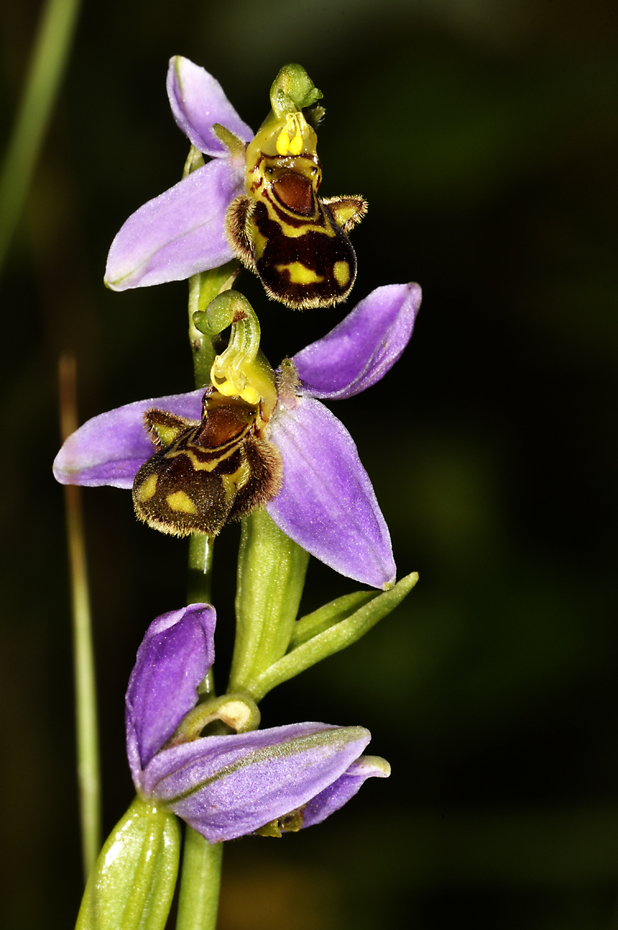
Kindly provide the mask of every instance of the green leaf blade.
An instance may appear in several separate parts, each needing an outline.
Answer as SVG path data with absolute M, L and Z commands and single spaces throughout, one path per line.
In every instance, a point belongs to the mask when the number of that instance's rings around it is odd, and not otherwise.
M 259 701 L 274 687 L 295 676 L 325 658 L 351 645 L 364 635 L 378 622 L 390 613 L 407 595 L 418 581 L 418 573 L 412 573 L 399 581 L 393 588 L 374 597 L 346 618 L 323 630 L 290 651 L 258 677 L 251 687 L 251 693 L 255 701 Z
M 332 626 L 346 619 L 368 602 L 379 596 L 377 591 L 359 591 L 335 599 L 317 610 L 299 619 L 296 624 L 291 638 L 288 651 L 291 651 Z

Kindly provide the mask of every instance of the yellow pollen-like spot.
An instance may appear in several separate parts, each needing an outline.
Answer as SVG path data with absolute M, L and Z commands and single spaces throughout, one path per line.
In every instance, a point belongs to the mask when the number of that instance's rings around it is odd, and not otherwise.
M 344 261 L 339 261 L 334 263 L 333 272 L 335 278 L 340 287 L 345 287 L 348 283 L 350 279 L 350 267 L 348 262 Z
M 302 152 L 303 146 L 303 140 L 301 135 L 297 133 L 291 141 L 289 145 L 289 152 L 293 155 L 298 155 Z
M 168 495 L 165 500 L 172 511 L 190 514 L 198 513 L 194 504 L 185 492 L 181 490 Z
M 215 372 L 211 374 L 213 382 L 219 392 L 225 396 L 236 396 L 240 397 L 248 403 L 252 405 L 257 405 L 260 400 L 260 395 L 256 389 L 249 383 L 247 378 L 240 372 L 231 373 L 223 372 Z
M 284 129 L 277 138 L 276 143 L 276 149 L 279 155 L 286 156 L 290 147 L 290 141 L 288 133 Z
M 148 476 L 136 490 L 136 496 L 139 502 L 145 503 L 151 499 L 155 495 L 158 479 L 158 475 L 153 473 Z
M 250 404 L 255 406 L 260 402 L 261 396 L 259 392 L 249 384 L 242 391 L 240 395 L 246 402 Z
M 308 268 L 300 262 L 293 262 L 288 264 L 280 264 L 275 266 L 277 271 L 282 272 L 287 271 L 289 274 L 290 283 L 305 285 L 317 283 L 321 283 L 325 277 L 317 275 L 313 270 Z

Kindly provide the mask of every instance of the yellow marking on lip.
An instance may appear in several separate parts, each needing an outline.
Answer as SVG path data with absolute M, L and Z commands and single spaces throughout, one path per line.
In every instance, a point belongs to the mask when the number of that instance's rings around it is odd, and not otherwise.
M 255 260 L 259 260 L 262 256 L 268 240 L 262 235 L 256 225 L 252 223 L 252 230 L 251 232 L 253 241 Z
M 185 448 L 167 453 L 165 457 L 169 459 L 184 455 L 188 457 L 194 470 L 210 472 L 214 471 L 220 463 L 224 461 L 236 452 L 236 451 L 242 444 L 249 430 L 248 426 L 238 437 L 227 444 L 216 458 L 210 461 L 201 461 L 197 456 L 195 452 L 189 448 Z M 203 451 L 217 453 L 217 449 L 204 450 Z
M 348 261 L 339 261 L 334 263 L 333 272 L 335 278 L 340 287 L 345 287 L 348 283 L 350 279 L 350 267 Z
M 242 489 L 247 483 L 250 477 L 250 466 L 245 459 L 234 473 L 227 475 L 221 475 L 221 479 L 224 489 L 226 499 L 226 503 L 230 504 L 238 491 Z
M 336 237 L 337 233 L 330 221 L 322 222 L 324 217 L 316 197 L 316 208 L 313 215 L 305 218 L 298 226 L 281 219 L 278 211 L 283 211 L 298 221 L 299 217 L 278 201 L 275 207 L 267 192 L 261 201 L 266 207 L 269 219 L 279 225 L 283 234 L 287 238 L 299 238 L 311 232 L 325 235 L 330 238 Z M 255 249 L 256 260 L 260 258 L 263 251 L 263 245 L 259 256 L 257 245 Z M 257 223 L 251 222 L 253 236 L 253 230 L 257 230 Z M 268 241 L 263 238 L 264 245 Z
M 166 501 L 171 510 L 178 512 L 189 514 L 194 514 L 198 512 L 194 504 L 185 492 L 181 490 L 168 495 L 167 494 Z
M 288 264 L 280 264 L 275 266 L 277 271 L 282 273 L 287 271 L 290 279 L 290 283 L 304 285 L 319 283 L 324 282 L 324 276 L 320 276 L 300 262 L 296 261 Z
M 141 503 L 145 503 L 150 500 L 155 496 L 158 479 L 158 475 L 153 473 L 154 474 L 149 475 L 135 491 L 135 496 Z
M 186 431 L 187 427 L 186 426 L 180 427 L 177 426 L 173 427 L 160 424 L 152 424 L 151 428 L 155 433 L 163 446 L 169 446 L 177 439 L 182 432 Z

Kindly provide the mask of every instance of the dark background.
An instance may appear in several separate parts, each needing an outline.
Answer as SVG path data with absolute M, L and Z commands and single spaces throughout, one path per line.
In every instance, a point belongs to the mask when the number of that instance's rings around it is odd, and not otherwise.
M 3 928 L 70 928 L 82 893 L 75 794 L 69 607 L 62 494 L 49 471 L 58 443 L 56 370 L 58 353 L 69 348 L 78 356 L 80 419 L 129 401 L 191 389 L 184 282 L 114 295 L 101 285 L 107 248 L 126 216 L 179 178 L 188 145 L 169 114 L 164 84 L 169 55 L 182 53 L 214 73 L 243 117 L 256 129 L 268 109 L 268 88 L 281 63 L 300 60 L 325 95 L 327 117 L 319 133 L 325 195 L 363 193 L 371 204 L 368 217 L 353 235 L 361 269 L 349 307 L 379 284 L 417 279 L 426 294 L 413 340 L 396 369 L 368 393 L 333 407 L 354 435 L 391 529 L 399 571 L 419 570 L 422 580 L 405 603 L 366 638 L 264 700 L 263 725 L 313 719 L 372 728 L 371 751 L 392 761 L 392 778 L 368 782 L 356 799 L 321 827 L 277 841 L 250 838 L 228 845 L 220 930 L 384 930 L 406 925 L 422 930 L 469 927 L 475 930 L 615 930 L 618 926 L 618 772 L 616 658 L 616 428 L 618 337 L 617 297 L 618 11 L 613 0 L 323 0 L 226 0 L 109 0 L 85 3 L 62 92 L 0 290 L 2 302 L 2 644 L 0 662 Z M 121 817 L 133 793 L 124 755 L 123 696 L 137 646 L 150 619 L 184 603 L 186 545 L 135 524 L 128 494 L 109 488 L 84 491 L 101 711 L 106 831 Z M 0 126 L 6 139 L 19 96 L 40 4 L 1 4 Z M 327 331 L 348 308 L 296 313 L 268 304 L 246 274 L 240 281 L 261 315 L 266 352 L 274 363 Z M 221 661 L 230 653 L 236 528 L 229 528 L 217 543 L 215 587 Z M 312 561 L 306 609 L 357 587 Z

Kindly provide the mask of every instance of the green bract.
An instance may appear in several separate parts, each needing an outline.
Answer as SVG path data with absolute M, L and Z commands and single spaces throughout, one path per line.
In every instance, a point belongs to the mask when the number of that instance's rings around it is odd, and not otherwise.
M 236 605 L 237 630 L 233 663 L 229 686 L 230 692 L 244 692 L 258 702 L 273 688 L 322 660 L 357 641 L 401 602 L 417 583 L 418 573 L 412 573 L 384 592 L 359 591 L 339 598 L 300 619 L 296 619 L 304 585 L 308 554 L 279 530 L 264 510 L 258 510 L 243 521 L 238 570 Z
M 79 913 L 76 930 L 164 930 L 175 887 L 179 861 L 180 831 L 177 818 L 161 805 L 137 797 L 109 836 L 90 875 Z
M 387 616 L 410 592 L 418 580 L 416 571 L 405 577 L 389 590 L 376 595 L 371 592 L 361 592 L 339 599 L 298 621 L 296 635 L 291 639 L 289 651 L 279 660 L 250 683 L 249 692 L 256 701 L 260 700 L 273 688 L 322 660 L 354 643 L 364 635 L 380 620 Z M 350 613 L 350 605 L 356 597 L 362 606 Z M 346 601 L 345 608 L 341 606 L 340 601 Z M 314 622 L 316 633 L 312 632 Z M 371 599 L 367 600 L 367 593 Z

